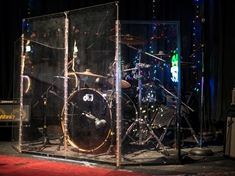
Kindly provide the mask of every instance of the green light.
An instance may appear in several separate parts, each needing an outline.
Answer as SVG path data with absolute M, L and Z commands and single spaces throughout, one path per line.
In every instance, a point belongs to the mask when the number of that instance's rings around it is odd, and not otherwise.
M 171 61 L 172 67 L 171 65 L 171 69 L 172 77 L 171 78 L 173 82 L 178 82 L 178 54 L 175 49 L 172 53 L 173 53 Z
M 173 51 L 172 61 L 170 62 L 172 62 L 172 66 L 178 66 L 178 52 L 177 54 L 176 50 Z

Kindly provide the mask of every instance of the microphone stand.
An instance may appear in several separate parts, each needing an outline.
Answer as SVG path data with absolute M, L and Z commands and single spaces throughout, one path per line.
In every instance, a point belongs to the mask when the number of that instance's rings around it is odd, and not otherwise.
M 195 55 L 195 54 L 201 50 L 202 55 L 201 62 L 201 85 L 200 102 L 200 135 L 199 148 L 195 148 L 189 151 L 189 153 L 193 155 L 204 156 L 208 156 L 213 155 L 213 153 L 209 148 L 203 147 L 203 131 L 204 113 L 204 78 L 204 68 L 205 52 L 204 35 L 204 26 L 205 20 L 203 17 L 201 21 L 202 23 L 201 38 L 201 42 L 200 46 L 190 57 Z
M 43 146 L 42 146 L 36 151 L 41 151 L 45 148 L 47 144 L 50 144 L 50 140 L 47 132 L 47 109 L 45 113 L 44 111 L 43 120 L 43 135 L 44 139 L 43 142 Z M 50 90 L 53 86 L 57 83 L 58 79 L 55 79 L 55 80 L 46 90 L 41 96 L 41 97 L 43 100 L 43 104 L 45 107 L 46 109 L 48 98 L 48 93 L 50 93 L 60 98 L 60 96 L 58 96 L 55 92 Z M 59 77 L 62 76 L 65 70 L 66 69 L 63 69 Z M 68 65 L 68 70 L 71 66 L 71 63 L 73 62 L 69 62 Z M 35 106 L 39 103 L 39 99 L 34 105 L 33 107 L 37 107 Z M 56 150 L 59 150 L 59 146 L 58 149 Z

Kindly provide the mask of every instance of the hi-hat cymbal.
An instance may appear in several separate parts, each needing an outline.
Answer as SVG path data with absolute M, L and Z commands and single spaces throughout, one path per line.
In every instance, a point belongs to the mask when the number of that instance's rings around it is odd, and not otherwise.
M 90 69 L 86 69 L 86 71 L 84 72 L 75 72 L 76 74 L 81 75 L 90 76 L 102 78 L 106 78 L 108 77 L 104 76 L 92 73 L 91 71 L 90 73 Z
M 121 35 L 120 38 L 121 41 L 119 42 L 122 44 L 137 45 L 141 45 L 145 44 L 145 43 L 144 39 L 138 37 L 132 36 L 128 34 L 124 35 Z M 110 36 L 109 39 L 110 40 L 114 42 L 116 41 L 116 36 L 114 35 L 112 36 Z

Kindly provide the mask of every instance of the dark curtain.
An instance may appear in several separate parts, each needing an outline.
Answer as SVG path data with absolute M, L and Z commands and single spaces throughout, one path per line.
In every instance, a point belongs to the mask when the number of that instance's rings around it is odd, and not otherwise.
M 187 62 L 192 62 L 196 67 L 183 68 L 182 72 L 182 92 L 191 92 L 195 95 L 195 99 L 200 103 L 200 90 L 198 93 L 195 89 L 201 81 L 201 67 L 200 62 L 203 52 L 205 63 L 204 67 L 205 73 L 204 85 L 205 119 L 209 124 L 216 123 L 225 120 L 226 113 L 231 103 L 231 92 L 235 83 L 235 61 L 233 57 L 235 53 L 234 47 L 235 37 L 234 29 L 235 13 L 234 9 L 235 5 L 234 1 L 206 0 L 179 0 L 175 1 L 171 0 L 119 0 L 119 6 L 120 12 L 119 14 L 120 20 L 145 20 L 168 21 L 180 21 L 181 27 L 181 41 L 182 61 Z M 14 51 L 14 42 L 20 38 L 21 34 L 21 24 L 23 18 L 38 16 L 71 10 L 91 6 L 114 1 L 102 0 L 79 1 L 69 0 L 15 0 L 11 1 L 0 1 L 1 15 L 1 26 L 0 30 L 1 40 L 0 78 L 1 82 L 0 99 L 12 99 L 13 79 Z M 196 41 L 193 37 L 193 21 L 195 17 L 196 4 L 200 5 L 198 11 L 199 17 L 197 20 L 197 38 L 195 49 L 191 45 Z M 191 53 L 200 45 L 200 41 L 205 45 L 204 50 L 200 50 L 194 59 L 190 58 Z M 205 23 L 201 23 L 201 18 L 205 18 Z

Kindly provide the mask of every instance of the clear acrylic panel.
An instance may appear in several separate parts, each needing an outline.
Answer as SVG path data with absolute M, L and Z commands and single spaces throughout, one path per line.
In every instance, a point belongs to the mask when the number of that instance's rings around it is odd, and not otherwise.
M 122 83 L 128 88 L 122 87 L 122 153 L 122 164 L 135 163 L 142 164 L 146 163 L 161 164 L 178 162 L 178 153 L 174 150 L 177 148 L 178 132 L 178 111 L 180 99 L 178 90 L 180 83 L 179 74 L 180 66 L 178 63 L 180 56 L 180 35 L 178 22 L 160 22 L 138 21 L 121 21 L 121 36 L 120 40 L 121 44 L 122 72 Z M 166 144 L 170 141 L 171 145 Z
M 20 77 L 20 68 L 17 75 L 19 81 L 15 84 L 16 90 L 15 97 L 20 98 L 23 93 L 23 107 L 29 105 L 29 119 L 26 126 L 24 120 L 17 133 L 19 143 L 23 151 L 54 156 L 63 156 L 67 158 L 76 158 L 88 159 L 111 163 L 116 163 L 116 165 L 127 164 L 159 163 L 161 164 L 177 162 L 180 149 L 178 145 L 179 141 L 180 117 L 180 66 L 179 61 L 180 55 L 179 26 L 177 22 L 118 21 L 118 4 L 115 2 L 41 17 L 25 19 L 23 29 L 23 43 L 17 44 L 16 61 L 15 65 L 23 69 L 22 77 Z M 173 142 L 171 146 L 165 143 L 165 138 L 170 138 Z M 23 46 L 23 57 L 20 55 Z M 19 61 L 24 57 L 23 64 Z
M 23 151 L 27 151 L 32 149 L 35 143 L 44 145 L 45 143 L 49 143 L 49 139 L 55 138 L 59 138 L 63 135 L 61 126 L 60 113 L 64 103 L 64 76 L 65 68 L 64 70 L 65 48 L 65 17 L 64 13 L 59 13 L 57 14 L 33 18 L 23 20 L 23 42 L 21 46 L 23 53 L 20 68 L 23 70 L 21 74 L 21 83 L 20 87 L 17 86 L 20 91 L 21 101 L 23 102 L 23 106 L 29 106 L 29 113 L 30 113 L 28 121 L 29 125 L 25 126 L 24 125 L 20 126 L 20 140 Z M 38 147 L 39 152 L 42 148 Z
M 24 127 L 28 125 L 29 125 L 30 113 L 30 106 L 27 101 L 21 108 L 20 98 L 21 96 L 21 75 L 22 53 L 22 47 L 23 39 L 21 36 L 14 44 L 14 65 L 13 78 L 14 82 L 13 83 L 13 99 L 10 101 L 8 106 L 11 106 L 11 110 L 7 113 L 11 115 L 12 123 L 11 121 L 12 129 L 12 135 L 11 142 L 12 140 L 12 145 L 15 149 L 20 151 L 20 141 L 21 137 L 20 133 L 21 127 L 20 129 L 21 123 L 21 121 Z M 23 87 L 22 91 L 25 96 L 28 93 L 30 84 L 30 80 L 28 80 L 28 77 L 22 77 L 22 81 L 23 79 L 26 80 L 22 83 Z
M 18 133 L 22 133 L 22 142 L 18 141 L 22 147 L 23 152 L 33 152 L 41 154 L 65 156 L 69 158 L 74 158 L 89 157 L 94 154 L 106 152 L 115 141 L 115 122 L 113 119 L 115 116 L 115 102 L 113 85 L 115 65 L 114 63 L 115 55 L 115 43 L 108 38 L 115 34 L 115 20 L 117 20 L 117 3 L 115 2 L 86 8 L 55 14 L 27 19 L 24 19 L 23 27 L 24 40 L 23 46 L 25 59 L 23 67 L 19 61 L 18 66 L 24 70 L 22 75 L 27 79 L 22 79 L 23 85 L 29 85 L 29 90 L 23 96 L 24 105 L 29 102 L 30 106 L 30 113 L 29 126 L 20 128 Z M 20 82 L 15 86 L 18 91 L 16 95 L 20 97 Z M 66 55 L 68 62 L 65 64 Z
M 113 134 L 115 129 L 113 125 L 113 119 L 115 115 L 115 101 L 110 99 L 112 93 L 112 81 L 114 77 L 113 72 L 114 68 L 115 46 L 115 42 L 109 40 L 109 36 L 114 35 L 115 33 L 115 21 L 117 18 L 117 3 L 109 3 L 105 4 L 76 10 L 68 12 L 69 24 L 69 57 L 71 60 L 71 65 L 68 70 L 70 77 L 76 77 L 77 82 L 69 84 L 70 88 L 68 100 L 68 119 L 67 123 L 68 127 L 68 141 L 75 153 L 67 153 L 67 156 L 74 157 L 88 157 L 89 155 L 106 152 L 111 144 L 115 139 Z M 65 122 L 63 118 L 62 122 L 63 126 Z M 64 116 L 62 110 L 62 117 Z

